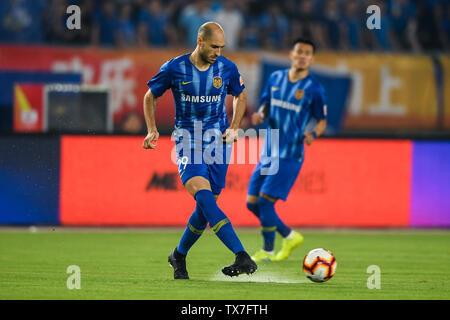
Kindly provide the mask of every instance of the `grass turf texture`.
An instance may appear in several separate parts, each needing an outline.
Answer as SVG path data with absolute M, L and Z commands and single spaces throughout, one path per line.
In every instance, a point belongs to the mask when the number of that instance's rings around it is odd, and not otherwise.
M 228 278 L 221 274 L 221 267 L 233 263 L 234 257 L 208 228 L 190 252 L 186 262 L 191 280 L 173 280 L 173 269 L 168 265 L 167 258 L 172 249 L 176 246 L 183 229 L 72 229 L 42 227 L 31 233 L 28 229 L 0 229 L 0 299 L 197 299 L 201 300 L 218 299 L 278 299 L 284 300 L 297 299 L 450 299 L 449 287 L 450 283 L 450 231 L 399 230 L 300 230 L 305 237 L 305 242 L 300 248 L 296 249 L 288 260 L 280 262 L 260 262 L 258 271 L 253 275 Z M 338 263 L 336 275 L 326 283 L 313 283 L 306 279 L 301 269 L 301 263 L 305 254 L 310 250 L 319 247 L 327 248 L 335 254 Z M 236 229 L 247 251 L 251 254 L 260 248 L 262 240 L 258 229 Z M 78 265 L 81 270 L 81 290 L 67 290 L 66 283 L 69 276 L 66 272 L 68 265 Z M 366 284 L 370 275 L 366 271 L 369 265 L 378 265 L 381 270 L 381 289 L 368 289 Z M 280 247 L 281 239 L 277 234 L 276 249 Z

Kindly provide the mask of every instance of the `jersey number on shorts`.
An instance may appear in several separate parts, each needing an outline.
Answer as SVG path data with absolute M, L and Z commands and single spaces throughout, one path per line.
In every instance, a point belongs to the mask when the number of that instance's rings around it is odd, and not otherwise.
M 189 161 L 189 158 L 187 156 L 183 156 L 183 157 L 177 159 L 177 162 L 178 170 L 181 178 L 182 173 L 186 168 L 187 165 Z

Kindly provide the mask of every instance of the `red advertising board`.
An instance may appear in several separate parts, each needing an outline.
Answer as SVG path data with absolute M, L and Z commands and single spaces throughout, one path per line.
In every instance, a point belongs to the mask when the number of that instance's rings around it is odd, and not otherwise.
M 157 226 L 184 226 L 195 206 L 194 200 L 183 187 L 177 173 L 177 168 L 170 158 L 174 143 L 167 137 L 160 138 L 156 150 L 143 150 L 142 145 L 143 137 L 97 137 L 63 136 L 61 148 L 61 173 L 60 220 L 63 225 L 134 225 Z M 290 226 L 409 226 L 409 215 L 412 143 L 407 141 L 357 140 L 320 139 L 306 149 L 305 161 L 300 174 L 286 202 L 279 201 L 276 206 L 278 213 Z M 258 221 L 246 208 L 245 202 L 248 182 L 255 164 L 231 164 L 228 171 L 227 185 L 217 202 L 235 226 L 258 226 Z M 257 143 L 256 139 L 249 143 Z

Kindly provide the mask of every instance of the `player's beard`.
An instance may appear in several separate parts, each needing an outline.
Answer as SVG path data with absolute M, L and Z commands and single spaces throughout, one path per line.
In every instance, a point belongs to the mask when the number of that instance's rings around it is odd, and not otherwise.
M 203 61 L 204 62 L 209 64 L 213 64 L 217 58 L 218 57 L 214 58 L 212 57 L 214 56 L 210 56 L 206 53 L 202 52 L 200 52 L 200 57 Z

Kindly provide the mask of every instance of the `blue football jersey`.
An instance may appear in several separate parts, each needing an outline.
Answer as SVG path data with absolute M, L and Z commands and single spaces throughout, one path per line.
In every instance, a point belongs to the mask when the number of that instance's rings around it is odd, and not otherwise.
M 262 151 L 262 156 L 279 157 L 283 159 L 301 159 L 304 151 L 303 137 L 305 128 L 313 116 L 317 120 L 326 119 L 327 110 L 325 92 L 322 86 L 314 76 L 310 75 L 294 83 L 288 79 L 288 74 L 289 68 L 272 73 L 261 96 L 261 105 L 264 104 L 270 105 L 270 115 L 268 121 L 267 133 Z M 276 137 L 270 129 L 278 129 L 279 143 L 275 143 Z
M 189 59 L 190 53 L 175 58 L 162 65 L 158 73 L 147 83 L 153 94 L 157 97 L 161 96 L 166 90 L 171 89 L 172 91 L 175 103 L 175 129 L 183 129 L 193 132 L 195 123 L 198 127 L 200 121 L 203 132 L 209 129 L 218 129 L 223 133 L 229 125 L 225 104 L 225 100 L 227 93 L 235 96 L 239 95 L 245 87 L 242 79 L 235 64 L 232 61 L 220 55 L 207 71 L 201 71 L 195 67 Z

